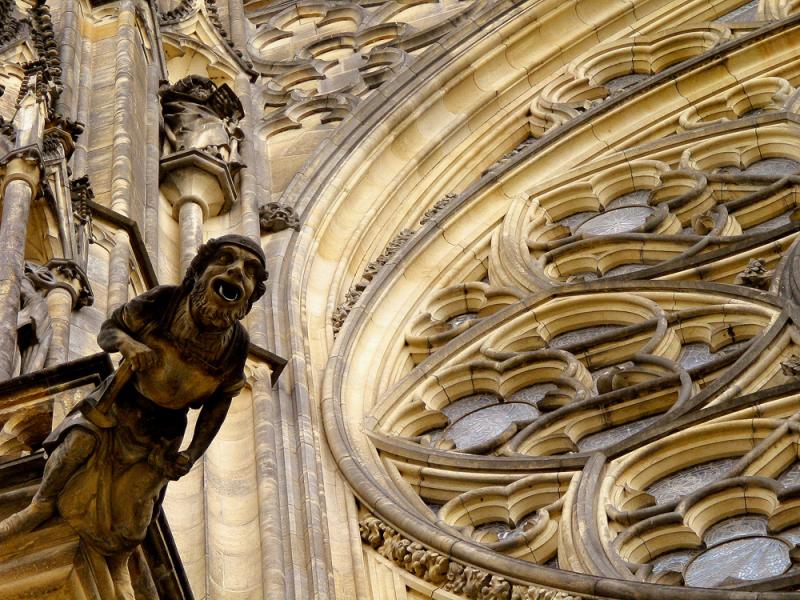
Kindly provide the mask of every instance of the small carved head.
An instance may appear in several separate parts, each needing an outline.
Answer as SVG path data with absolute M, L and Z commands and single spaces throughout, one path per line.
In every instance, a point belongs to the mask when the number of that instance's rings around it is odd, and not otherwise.
M 201 247 L 187 270 L 182 285 L 189 295 L 192 315 L 202 327 L 212 330 L 226 329 L 245 316 L 265 291 L 267 276 L 265 256 L 259 244 L 241 235 L 226 235 L 209 241 Z

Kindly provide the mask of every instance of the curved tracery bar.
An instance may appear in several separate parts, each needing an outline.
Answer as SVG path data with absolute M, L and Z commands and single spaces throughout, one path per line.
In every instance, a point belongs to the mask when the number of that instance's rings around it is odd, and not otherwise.
M 800 230 L 800 153 L 797 146 L 797 60 L 765 64 L 756 59 L 759 44 L 786 36 L 795 22 L 782 4 L 784 24 L 757 26 L 746 20 L 772 13 L 777 4 L 739 4 L 706 21 L 642 25 L 641 36 L 619 35 L 567 60 L 529 100 L 526 124 L 516 146 L 440 202 L 362 290 L 337 335 L 337 356 L 327 366 L 326 430 L 343 447 L 340 465 L 351 466 L 346 456 L 370 457 L 363 471 L 352 465 L 350 480 L 363 483 L 362 540 L 380 555 L 452 593 L 478 598 L 470 581 L 498 590 L 495 598 L 531 598 L 563 590 L 593 598 L 754 597 L 755 591 L 800 591 L 797 433 L 800 338 L 796 325 L 794 244 Z M 447 576 L 411 566 L 418 555 L 438 561 L 450 547 Z M 374 386 L 359 379 L 371 370 L 377 373 Z

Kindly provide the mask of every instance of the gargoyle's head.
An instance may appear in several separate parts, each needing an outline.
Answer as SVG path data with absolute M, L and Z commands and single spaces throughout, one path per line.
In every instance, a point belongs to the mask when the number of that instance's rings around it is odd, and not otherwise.
M 222 331 L 228 328 L 247 314 L 255 301 L 265 293 L 267 275 L 265 256 L 260 246 L 248 238 L 238 235 L 226 235 L 209 241 L 200 248 L 187 271 L 182 285 L 189 293 L 191 313 L 193 318 L 202 329 Z

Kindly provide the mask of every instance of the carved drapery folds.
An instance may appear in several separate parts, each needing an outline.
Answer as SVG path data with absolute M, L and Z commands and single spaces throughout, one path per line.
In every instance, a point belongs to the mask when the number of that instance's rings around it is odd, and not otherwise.
M 207 78 L 195 75 L 190 75 L 172 85 L 166 86 L 160 91 L 163 113 L 165 138 L 172 152 L 178 152 L 194 149 L 203 151 L 225 162 L 234 172 L 242 167 L 238 147 L 244 135 L 238 123 L 245 116 L 241 104 L 231 89 L 225 84 L 218 86 Z
M 26 276 L 21 280 L 20 299 L 20 310 L 17 316 L 17 350 L 14 363 L 14 376 L 36 371 L 44 367 L 52 336 L 51 322 L 46 301 L 41 288 L 37 289 L 35 282 L 42 280 L 42 272 L 38 271 L 35 265 L 26 264 L 25 268 Z

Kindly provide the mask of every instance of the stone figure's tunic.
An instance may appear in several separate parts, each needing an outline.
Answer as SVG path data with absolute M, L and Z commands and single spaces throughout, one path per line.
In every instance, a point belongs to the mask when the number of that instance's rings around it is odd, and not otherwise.
M 249 343 L 247 333 L 240 323 L 234 323 L 215 365 L 208 362 L 197 350 L 203 340 L 176 339 L 174 326 L 178 312 L 186 310 L 186 294 L 177 286 L 158 286 L 114 311 L 109 320 L 113 325 L 161 354 L 160 364 L 140 373 L 134 373 L 111 404 L 107 414 L 113 425 L 92 418 L 92 410 L 109 390 L 117 373 L 110 376 L 75 407 L 45 441 L 44 446 L 49 453 L 76 427 L 89 432 L 97 438 L 93 453 L 68 481 L 58 499 L 59 512 L 82 536 L 89 539 L 101 551 L 108 554 L 131 550 L 144 539 L 148 527 L 160 503 L 168 479 L 148 462 L 153 449 L 178 452 L 186 429 L 188 408 L 200 408 L 207 402 L 222 401 L 237 394 L 244 384 L 243 370 Z

